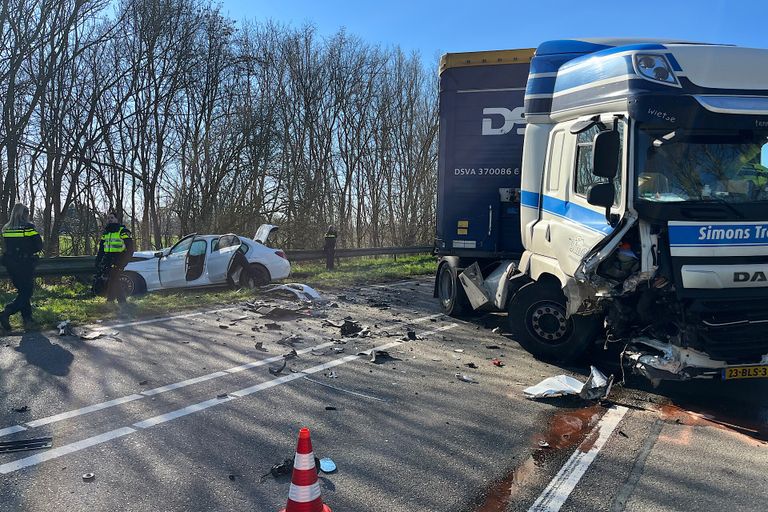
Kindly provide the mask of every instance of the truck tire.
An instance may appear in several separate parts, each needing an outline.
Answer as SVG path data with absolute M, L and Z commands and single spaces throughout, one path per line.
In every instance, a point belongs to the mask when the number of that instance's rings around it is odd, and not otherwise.
M 562 362 L 574 362 L 587 352 L 595 338 L 600 323 L 596 315 L 588 316 L 576 315 L 566 318 L 566 300 L 561 290 L 550 283 L 534 282 L 523 285 L 508 303 L 508 328 L 515 336 L 516 341 L 525 349 L 539 359 Z
M 437 277 L 437 296 L 439 300 L 441 311 L 448 316 L 457 317 L 466 316 L 473 311 L 464 290 L 458 278 L 458 270 L 451 264 L 446 262 L 441 265 Z

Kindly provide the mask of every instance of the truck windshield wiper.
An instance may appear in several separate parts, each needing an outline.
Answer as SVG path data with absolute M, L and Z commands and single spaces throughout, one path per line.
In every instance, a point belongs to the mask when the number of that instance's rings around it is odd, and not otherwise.
M 697 201 L 690 206 L 697 206 L 720 205 L 724 206 L 734 214 L 735 214 L 737 218 L 743 219 L 744 217 L 743 213 L 736 208 L 729 202 L 721 198 L 710 198 Z

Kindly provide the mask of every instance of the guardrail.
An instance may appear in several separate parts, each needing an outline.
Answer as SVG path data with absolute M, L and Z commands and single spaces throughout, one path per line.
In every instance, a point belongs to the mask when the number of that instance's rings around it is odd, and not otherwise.
M 94 273 L 95 261 L 95 256 L 64 256 L 66 257 L 40 258 L 35 272 L 37 276 L 63 276 L 90 275 Z M 335 253 L 337 258 L 348 258 L 370 256 L 420 254 L 432 252 L 432 246 L 415 246 L 410 247 L 357 248 L 353 249 L 337 249 Z M 293 250 L 295 251 L 285 251 L 290 262 L 321 260 L 326 258 L 323 250 Z M 5 268 L 0 265 L 0 278 L 9 277 Z

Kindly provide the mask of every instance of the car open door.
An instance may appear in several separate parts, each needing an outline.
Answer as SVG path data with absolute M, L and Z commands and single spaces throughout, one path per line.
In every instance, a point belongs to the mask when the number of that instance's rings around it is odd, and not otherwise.
M 241 245 L 240 239 L 235 234 L 227 234 L 213 240 L 211 244 L 211 252 L 208 261 L 208 277 L 211 283 L 225 283 L 229 267 L 235 253 Z
M 158 271 L 161 287 L 166 288 L 182 287 L 186 285 L 187 256 L 196 234 L 192 234 L 183 238 L 172 247 L 167 255 L 159 258 L 158 265 Z
M 279 230 L 279 227 L 274 225 L 268 224 L 262 224 L 258 229 L 254 237 L 254 241 L 258 242 L 266 246 L 270 235 Z

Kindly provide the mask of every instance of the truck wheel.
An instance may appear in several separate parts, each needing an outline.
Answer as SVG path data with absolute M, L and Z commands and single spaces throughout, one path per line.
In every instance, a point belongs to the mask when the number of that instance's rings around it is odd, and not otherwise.
M 596 334 L 599 325 L 597 316 L 588 316 L 576 315 L 566 318 L 566 300 L 561 290 L 554 286 L 538 282 L 523 285 L 508 303 L 508 327 L 520 345 L 537 358 L 565 362 L 573 362 L 586 353 Z
M 458 271 L 451 264 L 445 263 L 440 268 L 438 275 L 437 290 L 441 311 L 445 314 L 454 317 L 466 316 L 471 311 L 471 306 L 464 290 L 458 278 Z

